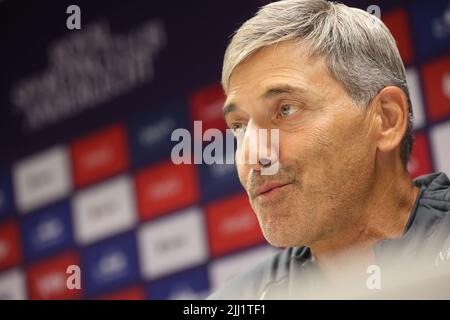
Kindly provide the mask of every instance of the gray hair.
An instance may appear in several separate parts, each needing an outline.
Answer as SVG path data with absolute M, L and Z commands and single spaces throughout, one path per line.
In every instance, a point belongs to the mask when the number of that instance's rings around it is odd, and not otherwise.
M 300 42 L 307 41 L 309 45 L 309 55 L 325 56 L 327 66 L 332 76 L 341 83 L 351 98 L 360 106 L 367 106 L 374 97 L 386 86 L 396 86 L 401 88 L 406 95 L 408 101 L 409 119 L 407 129 L 401 143 L 401 158 L 404 165 L 408 162 L 413 142 L 412 124 L 413 118 L 411 102 L 404 67 L 395 40 L 385 25 L 376 17 L 363 10 L 324 0 L 286 0 L 268 4 L 260 9 L 255 16 L 244 23 L 235 33 L 225 53 L 222 74 L 222 84 L 224 91 L 228 91 L 229 78 L 234 69 L 251 55 L 262 48 L 273 45 L 282 41 L 293 40 Z

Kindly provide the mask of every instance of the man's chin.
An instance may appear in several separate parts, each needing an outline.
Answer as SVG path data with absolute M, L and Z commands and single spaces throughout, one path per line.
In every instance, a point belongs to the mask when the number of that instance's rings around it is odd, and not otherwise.
M 317 221 L 306 213 L 302 213 L 295 215 L 285 210 L 285 214 L 272 215 L 264 216 L 260 216 L 260 226 L 264 236 L 268 242 L 277 247 L 300 247 L 313 242 L 321 236 L 320 228 L 318 226 Z
M 280 239 L 270 239 L 266 238 L 267 242 L 272 246 L 276 248 L 282 248 L 295 247 L 299 247 L 303 245 L 298 245 L 295 241 L 295 243 L 291 241 L 287 241 Z
M 296 237 L 292 235 L 287 235 L 283 234 L 283 231 L 278 231 L 271 229 L 273 230 L 263 230 L 263 234 L 267 242 L 271 245 L 275 247 L 283 248 L 288 247 L 297 247 L 302 246 L 305 241 L 304 241 L 297 236 L 298 237 Z

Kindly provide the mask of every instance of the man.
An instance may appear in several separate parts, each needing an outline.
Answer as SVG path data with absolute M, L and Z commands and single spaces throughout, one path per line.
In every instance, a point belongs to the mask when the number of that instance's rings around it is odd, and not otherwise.
M 450 182 L 444 173 L 426 176 L 412 181 L 407 171 L 407 164 L 412 148 L 412 109 L 403 65 L 393 36 L 379 19 L 362 10 L 321 0 L 287 0 L 268 4 L 236 31 L 225 53 L 222 77 L 222 84 L 227 98 L 224 109 L 225 121 L 238 137 L 236 157 L 244 157 L 251 153 L 249 140 L 253 131 L 277 129 L 279 137 L 277 148 L 264 153 L 258 150 L 256 163 L 238 162 L 237 167 L 240 181 L 245 188 L 264 235 L 271 245 L 285 249 L 255 269 L 237 278 L 209 298 L 215 299 L 238 298 L 302 298 L 322 284 L 332 284 L 338 276 L 351 270 L 360 276 L 351 278 L 358 290 L 369 285 L 366 281 L 368 268 L 381 266 L 404 257 L 422 261 L 427 265 L 446 260 L 445 249 L 450 246 Z M 274 175 L 262 175 L 262 169 L 275 163 L 279 166 Z

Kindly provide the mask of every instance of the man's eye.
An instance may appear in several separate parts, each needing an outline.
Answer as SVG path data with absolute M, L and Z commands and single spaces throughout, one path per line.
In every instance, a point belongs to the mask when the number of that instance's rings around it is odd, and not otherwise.
M 230 129 L 232 130 L 234 134 L 237 134 L 245 131 L 245 127 L 244 124 L 243 124 L 239 122 L 235 122 L 230 125 Z
M 280 109 L 280 116 L 283 117 L 287 117 L 289 116 L 297 111 L 297 108 L 294 107 L 288 104 L 284 105 L 282 105 Z

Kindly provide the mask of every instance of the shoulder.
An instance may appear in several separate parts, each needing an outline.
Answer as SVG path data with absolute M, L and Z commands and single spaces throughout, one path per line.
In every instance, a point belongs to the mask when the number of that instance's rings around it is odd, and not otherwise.
M 436 231 L 445 229 L 448 232 L 450 232 L 450 181 L 445 173 L 434 173 L 416 178 L 414 182 L 421 190 L 420 198 L 417 204 L 417 214 L 416 221 L 423 233 L 428 235 Z
M 208 297 L 208 299 L 216 300 L 235 299 L 262 299 L 266 288 L 272 284 L 284 281 L 289 277 L 289 272 L 293 265 L 297 261 L 303 259 L 308 252 L 308 248 L 304 247 L 298 248 L 287 248 L 278 252 L 255 267 L 231 279 L 228 283 Z
M 420 176 L 414 180 L 414 184 L 421 189 L 415 205 L 416 209 L 404 238 L 404 243 L 408 248 L 412 248 L 411 252 L 416 252 L 416 254 L 434 255 L 445 246 L 446 248 L 450 242 L 450 181 L 447 175 L 441 172 Z
M 432 204 L 435 209 L 446 212 L 450 211 L 450 181 L 448 177 L 445 173 L 442 172 L 438 173 L 430 174 L 418 177 L 414 180 L 414 184 L 418 187 L 424 191 L 419 202 Z

